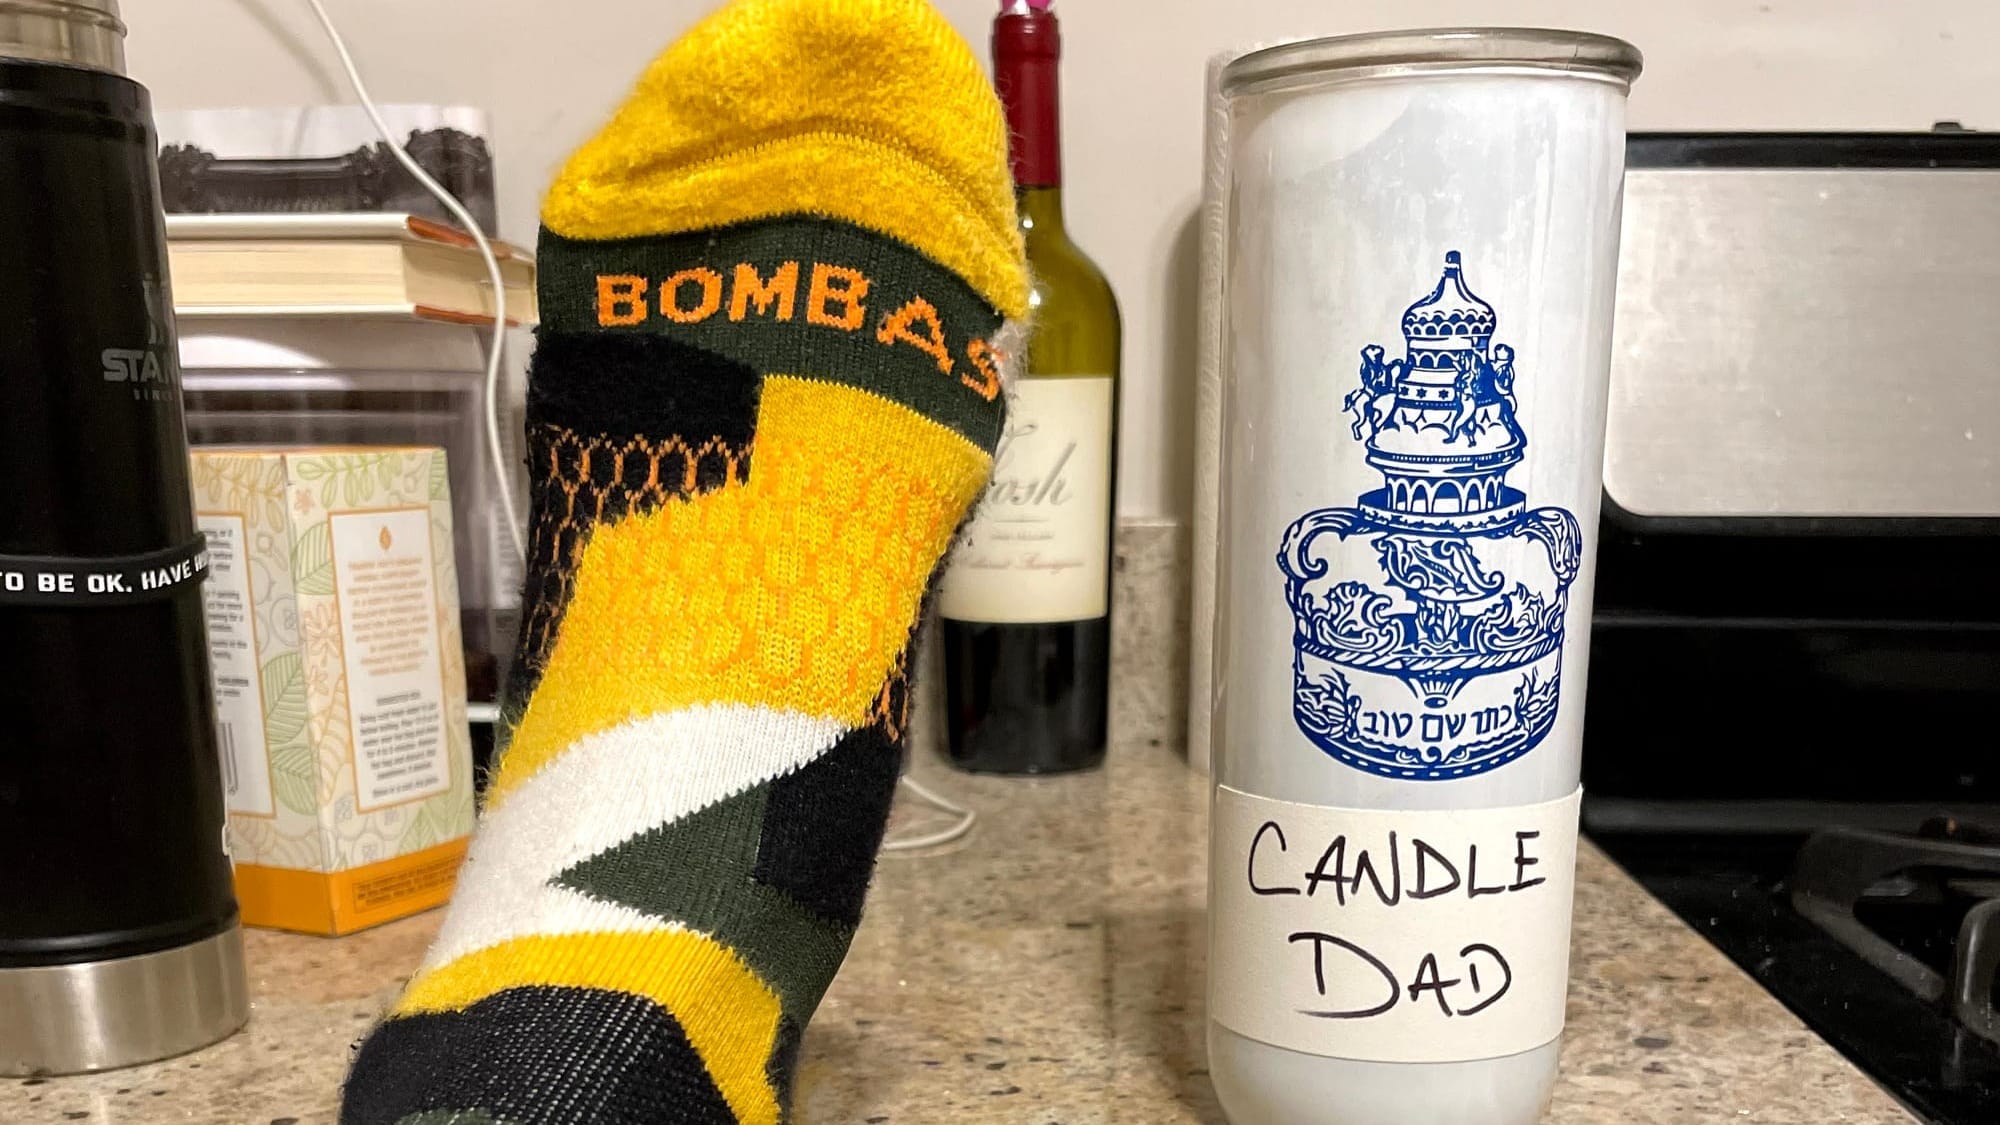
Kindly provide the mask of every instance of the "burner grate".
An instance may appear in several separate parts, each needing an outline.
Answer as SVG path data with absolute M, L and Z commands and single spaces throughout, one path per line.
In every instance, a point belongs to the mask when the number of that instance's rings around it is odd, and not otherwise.
M 1995 1011 L 1994 986 L 2000 975 L 2000 828 L 1956 817 L 1933 817 L 1916 836 L 1862 829 L 1836 828 L 1815 832 L 1798 851 L 1790 879 L 1790 899 L 1800 914 L 1925 1001 L 1939 1004 L 1970 1032 L 2000 1045 L 2000 1014 Z

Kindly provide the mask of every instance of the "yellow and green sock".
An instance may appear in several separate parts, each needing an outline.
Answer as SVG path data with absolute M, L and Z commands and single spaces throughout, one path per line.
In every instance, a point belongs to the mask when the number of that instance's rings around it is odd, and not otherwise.
M 1026 315 L 1027 283 L 1006 167 L 1003 115 L 970 50 L 925 0 L 736 0 L 661 55 L 607 128 L 571 158 L 545 201 L 539 257 L 542 322 L 530 377 L 531 546 L 522 637 L 508 688 L 510 736 L 443 931 L 406 992 L 360 1048 L 344 1094 L 345 1125 L 775 1125 L 785 1118 L 800 1035 L 844 956 L 859 916 L 900 766 L 910 637 L 926 588 L 954 531 L 985 482 L 1002 418 L 1000 338 Z

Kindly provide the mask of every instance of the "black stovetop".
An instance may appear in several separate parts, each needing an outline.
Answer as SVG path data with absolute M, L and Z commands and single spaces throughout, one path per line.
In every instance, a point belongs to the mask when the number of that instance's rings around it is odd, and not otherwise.
M 1630 513 L 1606 495 L 1601 530 L 1584 737 L 1584 828 L 1610 856 L 1867 1073 L 1933 1125 L 2000 1124 L 2000 1031 L 1993 1016 L 1993 978 L 2000 961 L 2000 832 L 1975 827 L 2000 824 L 2000 758 L 1994 733 L 2000 690 L 2000 519 L 1756 517 L 1660 518 Z M 1835 394 L 1841 371 L 1816 372 Z
M 1598 844 L 1637 879 L 1832 1044 L 1921 1117 L 1935 1125 L 1989 1125 L 2000 1118 L 2000 1044 L 1993 1040 L 1993 966 L 2000 958 L 1999 852 L 1973 831 L 1971 842 L 1956 838 L 1963 823 L 1940 815 L 1898 834 L 1869 829 L 1823 831 L 1807 849 L 1807 835 L 1690 831 L 1601 830 L 1591 833 Z M 1972 936 L 1968 946 L 1958 945 L 1962 928 Z M 1968 993 L 1954 1005 L 1954 991 Z

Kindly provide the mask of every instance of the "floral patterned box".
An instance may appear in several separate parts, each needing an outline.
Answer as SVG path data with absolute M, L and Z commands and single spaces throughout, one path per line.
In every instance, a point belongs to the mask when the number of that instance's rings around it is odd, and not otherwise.
M 324 447 L 283 450 L 202 449 L 191 458 L 196 506 L 212 559 L 205 594 L 237 894 L 245 923 L 323 934 L 348 933 L 441 904 L 449 895 L 473 822 L 473 784 L 450 501 L 444 451 L 417 447 Z

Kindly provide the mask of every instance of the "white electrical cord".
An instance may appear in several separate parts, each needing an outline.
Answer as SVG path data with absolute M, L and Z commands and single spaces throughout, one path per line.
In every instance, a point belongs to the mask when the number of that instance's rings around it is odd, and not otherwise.
M 500 379 L 507 321 L 505 281 L 489 240 L 468 210 L 412 158 L 387 124 L 367 90 L 351 52 L 320 0 L 306 0 L 338 55 L 355 96 L 398 162 L 449 211 L 461 228 L 473 238 L 484 263 L 492 290 L 494 320 L 485 369 L 485 425 L 489 464 L 503 508 L 503 521 L 518 557 L 526 559 L 526 541 L 518 520 L 510 473 L 500 437 L 499 416 Z
M 485 373 L 485 426 L 489 467 L 503 507 L 503 521 L 518 558 L 525 562 L 527 552 L 524 533 L 518 522 L 510 470 L 501 444 L 499 418 L 500 380 L 506 324 L 504 279 L 489 241 L 467 209 L 412 158 L 388 125 L 367 90 L 354 59 L 321 0 L 306 0 L 338 55 L 355 96 L 396 160 L 446 209 L 475 242 L 486 267 L 493 294 L 495 314 Z M 899 781 L 912 795 L 939 810 L 959 817 L 956 823 L 943 830 L 914 837 L 884 841 L 881 850 L 888 854 L 936 847 L 966 836 L 977 821 L 977 813 L 940 795 L 906 775 Z
M 881 851 L 885 853 L 905 852 L 934 847 L 953 842 L 966 835 L 977 821 L 977 812 L 957 804 L 929 789 L 906 774 L 900 778 L 900 783 L 911 794 L 941 811 L 958 816 L 957 822 L 950 827 L 925 835 L 888 840 L 882 844 Z

